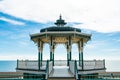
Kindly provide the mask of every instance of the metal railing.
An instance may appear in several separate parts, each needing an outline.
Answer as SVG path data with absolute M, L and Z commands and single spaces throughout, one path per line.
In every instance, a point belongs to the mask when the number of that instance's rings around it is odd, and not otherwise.
M 17 60 L 17 69 L 34 69 L 38 70 L 39 69 L 38 62 L 37 60 Z M 42 61 L 42 66 L 39 67 L 42 69 L 46 69 L 46 62 L 48 61 Z
M 12 80 L 47 80 L 49 76 L 49 75 L 53 69 L 53 61 L 52 61 L 46 60 L 48 61 L 43 61 L 43 64 L 41 65 L 45 66 L 45 74 L 33 74 L 35 73 L 31 74 L 32 73 L 28 74 L 30 73 L 26 74 L 22 74 L 24 73 L 19 74 L 15 73 L 17 74 L 4 74 L 0 75 L 0 80 L 9 80 L 7 79 Z M 29 69 L 27 68 L 32 69 L 33 69 L 33 66 L 37 66 L 37 61 L 18 61 L 18 63 L 16 64 L 18 64 L 17 68 Z M 23 66 L 20 66 L 21 65 Z M 40 77 L 41 76 L 43 77 Z
M 46 80 L 48 79 L 40 78 L 36 78 L 32 76 L 36 76 L 34 75 L 30 75 L 28 76 L 32 78 L 27 78 L 29 79 L 23 77 L 27 77 L 27 75 L 19 74 L 3 74 L 1 75 L 0 76 L 0 80 Z M 38 74 L 38 76 L 39 76 L 39 75 Z
M 84 60 L 84 65 L 83 69 L 85 70 L 94 69 L 105 69 L 105 60 Z M 77 61 L 77 65 L 79 70 L 82 70 L 82 66 L 80 64 L 79 66 L 79 61 Z
M 80 75 L 82 77 L 78 79 L 75 80 L 120 80 L 120 74 L 112 74 L 112 75 L 111 74 L 101 74 L 101 75 L 87 75 L 87 74 L 82 74 L 82 75 Z M 43 78 L 35 78 L 33 77 L 34 75 L 30 75 L 31 76 L 31 78 L 27 79 L 26 78 L 23 78 L 25 75 L 22 74 L 2 74 L 2 75 L 0 75 L 0 80 L 47 80 L 47 79 L 43 79 Z M 32 77 L 33 77 L 33 78 Z
M 67 60 L 55 60 L 54 62 L 54 66 L 67 66 Z
M 81 80 L 120 80 L 120 74 L 115 75 L 111 75 L 110 73 L 110 75 L 106 74 L 98 75 L 100 74 L 96 75 L 91 75 L 83 74 L 79 76 L 82 76 L 78 79 Z

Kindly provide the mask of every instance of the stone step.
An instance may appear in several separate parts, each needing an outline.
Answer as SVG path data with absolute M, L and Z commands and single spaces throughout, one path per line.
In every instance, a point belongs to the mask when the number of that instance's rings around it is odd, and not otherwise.
M 75 78 L 73 77 L 50 77 L 52 78 L 48 78 L 48 80 L 75 80 Z

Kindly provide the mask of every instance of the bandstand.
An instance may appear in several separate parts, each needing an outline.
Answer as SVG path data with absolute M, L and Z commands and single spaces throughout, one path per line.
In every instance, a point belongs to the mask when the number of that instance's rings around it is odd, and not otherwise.
M 95 75 L 99 73 L 100 72 L 104 72 L 105 70 L 105 60 L 84 60 L 83 56 L 83 52 L 84 46 L 91 38 L 91 34 L 82 33 L 80 29 L 67 26 L 64 25 L 68 24 L 63 20 L 61 16 L 60 17 L 55 23 L 55 26 L 50 27 L 41 29 L 40 32 L 41 33 L 31 34 L 30 36 L 32 41 L 36 44 L 37 44 L 38 48 L 38 60 L 36 61 L 24 60 L 26 61 L 18 60 L 17 61 L 17 66 L 16 70 L 25 74 L 23 75 L 36 75 L 36 78 L 41 77 L 45 79 L 51 80 L 57 78 L 56 80 L 59 80 L 60 78 L 64 79 L 65 78 L 71 80 L 77 80 L 81 78 L 82 74 L 95 74 Z M 67 60 L 65 60 L 61 63 L 67 63 L 63 69 L 58 69 L 58 74 L 57 72 L 56 74 L 57 70 L 55 66 L 56 62 L 56 61 L 54 58 L 54 54 L 58 54 L 53 52 L 55 52 L 56 45 L 60 45 L 58 44 L 64 44 L 66 48 L 67 52 L 68 53 L 60 53 L 62 54 L 66 54 L 67 56 Z M 47 43 L 48 43 L 50 47 L 50 51 L 49 56 L 50 54 L 50 59 L 46 61 L 44 60 L 43 59 L 43 52 L 44 44 Z M 78 47 L 79 57 L 79 59 L 73 60 L 72 57 L 73 53 L 71 52 L 72 46 L 75 42 L 76 43 Z M 57 64 L 60 64 L 58 59 Z M 63 72 L 62 73 L 61 75 L 59 71 Z M 61 67 L 60 65 L 59 67 Z M 25 76 L 24 78 L 26 78 Z M 28 76 L 27 78 L 29 78 Z

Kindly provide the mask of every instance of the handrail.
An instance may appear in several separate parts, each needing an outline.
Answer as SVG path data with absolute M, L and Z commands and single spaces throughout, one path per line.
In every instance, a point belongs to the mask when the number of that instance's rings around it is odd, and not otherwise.
M 51 61 L 47 60 L 46 69 L 46 75 L 45 79 L 47 80 L 48 79 L 49 75 L 53 69 L 53 61 Z
M 75 67 L 74 64 L 75 66 L 75 61 L 73 60 L 72 59 L 69 63 L 69 68 L 71 72 L 75 75 Z
M 75 67 L 75 79 L 78 80 L 78 72 L 77 65 L 77 61 L 75 59 L 74 67 L 75 65 L 74 69 Z
M 70 65 L 69 66 L 70 70 L 74 75 L 75 79 L 78 80 L 78 72 L 77 65 L 77 61 L 76 60 L 72 60 L 71 62 L 70 60 Z
M 47 60 L 46 69 L 46 75 L 45 79 L 47 80 L 48 79 L 49 71 L 49 60 Z

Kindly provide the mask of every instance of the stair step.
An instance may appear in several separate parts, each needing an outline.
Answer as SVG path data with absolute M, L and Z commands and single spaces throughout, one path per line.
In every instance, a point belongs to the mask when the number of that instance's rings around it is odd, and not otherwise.
M 73 77 L 52 77 L 48 78 L 48 80 L 75 80 L 75 78 Z

